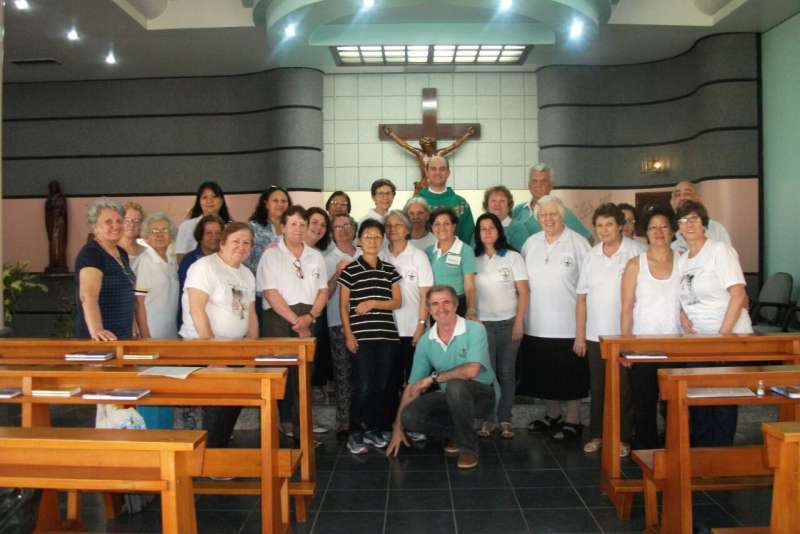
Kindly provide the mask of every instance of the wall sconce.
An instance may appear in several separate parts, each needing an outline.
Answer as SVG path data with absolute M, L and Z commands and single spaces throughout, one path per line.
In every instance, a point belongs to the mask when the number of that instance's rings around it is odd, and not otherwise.
M 668 171 L 669 167 L 668 160 L 664 159 L 649 159 L 647 160 L 642 160 L 641 165 L 641 172 L 646 174 L 655 173 L 663 173 Z

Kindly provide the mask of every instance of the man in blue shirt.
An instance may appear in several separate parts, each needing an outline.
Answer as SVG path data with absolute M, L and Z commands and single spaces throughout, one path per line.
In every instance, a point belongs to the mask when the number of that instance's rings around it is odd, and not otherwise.
M 547 164 L 539 163 L 529 168 L 528 187 L 532 197 L 530 201 L 521 203 L 514 207 L 511 214 L 512 219 L 525 225 L 529 236 L 542 230 L 541 226 L 534 215 L 533 209 L 540 198 L 550 194 L 553 188 L 552 175 L 552 170 Z M 591 233 L 572 211 L 565 207 L 564 222 L 567 227 L 593 242 L 593 237 Z
M 426 298 L 431 317 L 437 322 L 418 341 L 408 385 L 403 394 L 393 428 L 392 439 L 387 449 L 387 456 L 397 456 L 401 444 L 409 445 L 405 434 L 406 430 L 449 439 L 446 452 L 458 453 L 458 467 L 466 470 L 478 466 L 478 438 L 473 426 L 475 418 L 488 415 L 499 397 L 499 386 L 490 363 L 486 331 L 481 323 L 467 320 L 457 315 L 458 298 L 452 286 L 436 285 L 429 290 Z M 439 384 L 440 390 L 423 394 L 435 384 Z

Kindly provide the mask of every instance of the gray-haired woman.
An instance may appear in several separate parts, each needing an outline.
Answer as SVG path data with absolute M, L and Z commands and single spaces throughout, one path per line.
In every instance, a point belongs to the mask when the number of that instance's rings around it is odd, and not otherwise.
M 88 210 L 88 223 L 92 225 L 93 237 L 81 249 L 76 259 L 75 269 L 76 277 L 76 292 L 78 303 L 76 314 L 75 337 L 103 341 L 111 341 L 121 338 L 131 338 L 135 304 L 134 295 L 135 277 L 131 269 L 127 253 L 118 244 L 122 236 L 124 211 L 121 206 L 107 198 L 102 198 L 95 202 Z
M 409 199 L 406 204 L 403 211 L 408 218 L 411 224 L 409 243 L 423 252 L 429 247 L 436 243 L 436 236 L 430 231 L 429 218 L 431 209 L 427 201 L 423 197 L 416 196 Z
M 136 293 L 138 322 L 144 326 L 142 335 L 146 337 L 161 338 L 177 338 L 177 319 L 179 295 L 179 283 L 176 263 L 167 255 L 167 250 L 174 238 L 176 230 L 166 213 L 158 212 L 147 216 L 142 225 L 141 236 L 149 245 L 140 257 L 135 268 L 136 278 Z

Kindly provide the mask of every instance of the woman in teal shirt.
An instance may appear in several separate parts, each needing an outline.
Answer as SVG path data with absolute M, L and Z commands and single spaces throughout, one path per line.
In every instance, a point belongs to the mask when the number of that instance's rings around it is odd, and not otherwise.
M 476 263 L 473 249 L 454 235 L 459 218 L 451 208 L 438 208 L 431 212 L 430 219 L 433 232 L 437 239 L 436 244 L 425 249 L 431 263 L 434 279 L 434 284 L 451 286 L 458 296 L 459 301 L 457 313 L 471 320 L 477 320 L 477 308 L 475 278 L 476 272 Z

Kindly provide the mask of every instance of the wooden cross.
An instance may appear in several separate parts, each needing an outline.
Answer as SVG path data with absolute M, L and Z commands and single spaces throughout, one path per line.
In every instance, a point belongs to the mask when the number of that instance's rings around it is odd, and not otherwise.
M 385 131 L 386 126 L 403 139 L 419 139 L 426 136 L 435 140 L 444 139 L 458 139 L 465 135 L 470 128 L 474 128 L 475 132 L 470 137 L 474 139 L 480 139 L 480 124 L 474 123 L 462 123 L 440 124 L 437 119 L 438 105 L 437 90 L 433 88 L 423 88 L 422 93 L 422 109 L 423 119 L 422 124 L 379 124 L 379 136 L 382 141 L 392 139 Z

